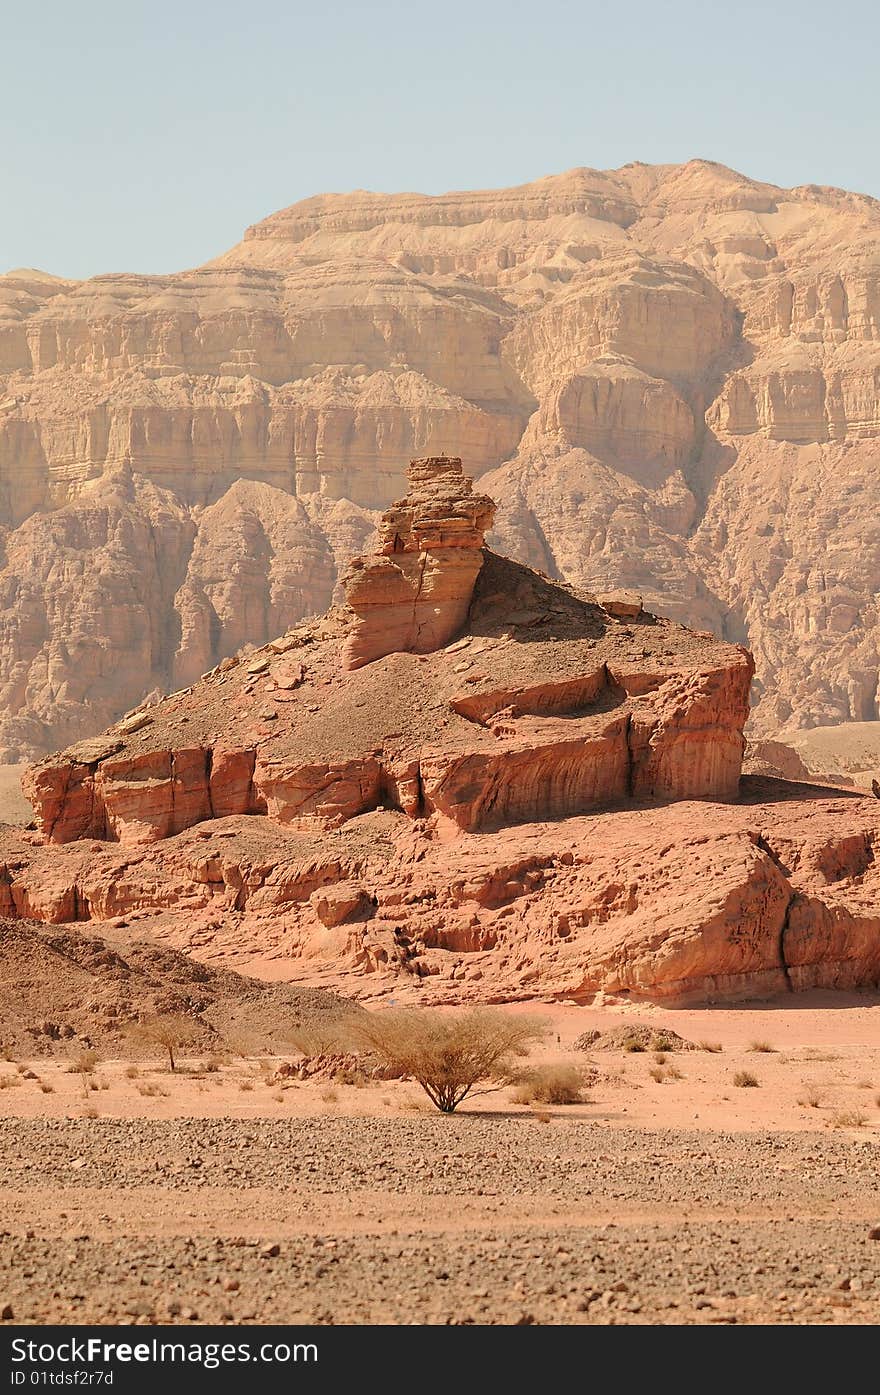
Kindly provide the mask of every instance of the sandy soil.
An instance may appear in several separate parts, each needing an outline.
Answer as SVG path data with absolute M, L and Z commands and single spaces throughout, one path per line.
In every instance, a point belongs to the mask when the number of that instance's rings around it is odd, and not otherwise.
M 195 1060 L 174 1076 L 157 1064 L 104 1061 L 85 1079 L 59 1061 L 7 1062 L 0 1069 L 0 1165 L 5 1182 L 0 1204 L 0 1301 L 22 1322 L 267 1322 L 860 1323 L 880 1320 L 880 1201 L 876 1185 L 880 1126 L 880 998 L 812 995 L 794 1005 L 683 1011 L 515 1007 L 550 1020 L 540 1059 L 583 1062 L 592 1077 L 583 1104 L 549 1107 L 516 1104 L 509 1090 L 468 1101 L 453 1118 L 439 1117 L 413 1083 L 283 1082 L 273 1078 L 277 1062 L 218 1058 L 207 1071 Z M 574 1052 L 570 1044 L 582 1031 L 638 1022 L 664 1027 L 723 1048 L 670 1053 Z M 758 1087 L 735 1086 L 732 1077 L 744 1069 L 758 1078 Z
M 22 793 L 20 783 L 22 775 L 27 768 L 27 764 L 0 764 L 0 823 L 15 825 L 26 825 L 34 818 L 33 809 Z

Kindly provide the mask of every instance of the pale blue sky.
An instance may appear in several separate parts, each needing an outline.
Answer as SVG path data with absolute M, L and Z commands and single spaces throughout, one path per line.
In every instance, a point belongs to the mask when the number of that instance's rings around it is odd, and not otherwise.
M 880 4 L 807 0 L 703 1 L 563 0 L 434 0 L 250 4 L 225 0 L 48 0 L 32 5 L 3 2 L 0 11 L 0 126 L 2 133 L 0 271 L 25 264 L 72 277 L 114 270 L 169 271 L 200 263 L 237 241 L 246 225 L 311 193 L 353 189 L 438 191 L 518 183 L 580 165 L 610 168 L 634 159 L 663 163 L 704 156 L 778 184 L 828 183 L 880 196 Z

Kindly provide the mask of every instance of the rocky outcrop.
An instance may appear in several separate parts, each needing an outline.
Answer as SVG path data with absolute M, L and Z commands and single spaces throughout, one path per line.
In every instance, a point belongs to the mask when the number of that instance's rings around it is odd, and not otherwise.
M 80 840 L 60 846 L 35 844 L 29 834 L 0 829 L 0 914 L 57 922 L 123 923 L 195 954 L 298 981 L 340 987 L 357 996 L 393 994 L 400 1002 L 447 1003 L 557 997 L 587 1003 L 599 999 L 713 1002 L 780 995 L 813 987 L 844 989 L 880 983 L 880 884 L 875 853 L 880 843 L 880 803 L 747 776 L 738 802 L 641 804 L 554 821 L 519 825 L 448 839 L 436 823 L 384 808 L 355 817 L 339 829 L 282 826 L 267 816 L 227 817 L 138 848 Z
M 397 807 L 412 818 L 440 815 L 466 831 L 559 817 L 630 799 L 734 798 L 737 792 L 752 666 L 747 652 L 650 616 L 636 596 L 607 596 L 604 607 L 482 547 L 495 505 L 474 491 L 458 460 L 441 457 L 412 462 L 409 494 L 384 515 L 374 555 L 359 559 L 344 578 L 347 605 L 241 658 L 227 658 L 201 681 L 120 721 L 102 743 L 86 742 L 34 767 L 24 780 L 44 838 L 58 844 L 89 837 L 131 843 L 167 838 L 196 823 L 235 813 L 264 814 L 281 825 L 334 827 L 378 807 Z
M 597 996 L 717 1001 L 821 987 L 848 988 L 880 982 L 880 885 L 875 854 L 880 842 L 880 805 L 873 799 L 779 778 L 740 777 L 752 666 L 748 651 L 651 615 L 634 593 L 606 593 L 600 603 L 480 546 L 493 503 L 473 493 L 457 459 L 414 461 L 408 496 L 385 514 L 375 552 L 354 573 L 366 588 L 374 568 L 411 556 L 441 577 L 448 564 L 457 587 L 438 587 L 421 632 L 396 603 L 385 603 L 386 642 L 365 648 L 382 634 L 381 587 L 372 629 L 367 607 L 342 606 L 248 654 L 228 659 L 172 697 L 135 709 L 111 730 L 31 769 L 26 780 L 38 829 L 0 833 L 0 914 L 52 921 L 125 921 L 197 954 L 286 964 L 291 978 L 428 1003 L 553 996 L 589 1002 Z M 809 775 L 789 748 L 770 742 L 752 750 L 753 765 Z M 465 616 L 444 607 L 452 594 Z M 466 573 L 454 553 L 476 562 Z
M 485 495 L 474 495 L 471 479 L 463 474 L 461 460 L 438 457 L 413 461 L 408 469 L 410 492 L 382 516 L 377 554 L 353 559 L 342 580 L 345 598 L 355 617 L 344 651 L 346 668 L 353 669 L 393 652 L 425 653 L 442 647 L 459 634 L 466 620 L 480 567 L 485 534 L 495 515 L 495 503 Z

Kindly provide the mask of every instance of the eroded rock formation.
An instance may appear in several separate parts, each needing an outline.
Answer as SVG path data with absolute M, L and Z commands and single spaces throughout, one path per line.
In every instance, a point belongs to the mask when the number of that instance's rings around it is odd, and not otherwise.
M 663 999 L 726 999 L 820 987 L 854 987 L 880 980 L 880 889 L 874 852 L 880 840 L 878 801 L 780 779 L 740 778 L 752 661 L 747 651 L 650 615 L 634 593 L 610 593 L 602 604 L 480 546 L 492 501 L 473 494 L 457 459 L 414 461 L 409 495 L 386 513 L 375 554 L 355 569 L 359 602 L 373 584 L 374 606 L 342 606 L 241 658 L 230 658 L 182 692 L 132 712 L 106 734 L 33 767 L 25 783 L 39 820 L 37 831 L 0 833 L 0 915 L 131 924 L 200 955 L 239 958 L 253 970 L 268 958 L 288 960 L 290 976 L 370 994 L 389 991 L 429 1003 L 553 995 L 589 1002 L 597 993 Z M 421 601 L 387 589 L 383 568 L 407 558 L 399 588 L 409 585 L 411 558 L 454 578 L 432 592 L 426 629 L 412 623 Z M 788 749 L 770 744 L 753 754 L 757 762 L 787 759 L 798 777 L 808 774 Z
M 250 228 L 242 243 L 209 265 L 173 276 L 110 275 L 77 284 L 29 271 L 0 277 L 0 527 L 6 530 L 0 577 L 0 758 L 8 762 L 93 734 L 155 687 L 167 691 L 326 605 L 342 566 L 367 545 L 377 514 L 402 493 L 405 465 L 412 456 L 462 455 L 500 506 L 492 546 L 591 591 L 614 587 L 641 592 L 649 609 L 749 646 L 757 658 L 756 735 L 878 718 L 880 538 L 875 534 L 880 344 L 879 206 L 870 198 L 813 185 L 786 191 L 698 159 L 685 165 L 573 171 L 514 189 L 432 196 L 357 194 L 311 198 Z
M 483 562 L 482 549 L 486 532 L 494 517 L 496 504 L 485 495 L 474 495 L 472 480 L 463 474 L 461 460 L 439 457 L 413 461 L 408 468 L 409 493 L 382 516 L 377 553 L 354 559 L 343 577 L 344 598 L 356 617 L 344 649 L 346 667 L 353 669 L 392 652 L 426 653 L 440 648 L 456 637 L 466 622 L 475 583 Z
M 86 837 L 133 843 L 167 837 L 215 816 L 264 813 L 280 824 L 334 826 L 377 807 L 397 807 L 414 819 L 438 813 L 468 831 L 569 815 L 630 798 L 734 797 L 738 787 L 752 663 L 747 652 L 647 614 L 633 598 L 608 597 L 607 608 L 481 546 L 495 506 L 463 474 L 460 461 L 440 457 L 412 462 L 409 494 L 385 513 L 375 554 L 358 560 L 345 576 L 346 605 L 241 659 L 230 658 L 193 686 L 131 714 L 105 735 L 31 768 L 24 783 L 44 838 L 58 844 Z

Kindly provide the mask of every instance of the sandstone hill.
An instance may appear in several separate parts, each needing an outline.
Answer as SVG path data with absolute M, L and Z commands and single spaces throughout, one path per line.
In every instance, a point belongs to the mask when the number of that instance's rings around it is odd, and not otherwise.
M 198 956 L 361 994 L 390 991 L 431 1003 L 545 995 L 591 1000 L 598 992 L 664 998 L 726 998 L 814 987 L 854 987 L 880 980 L 879 803 L 854 794 L 778 779 L 740 778 L 752 664 L 748 651 L 649 614 L 634 593 L 583 594 L 483 547 L 493 501 L 474 492 L 457 459 L 414 461 L 408 494 L 384 513 L 375 552 L 355 560 L 343 576 L 345 603 L 242 658 L 227 658 L 195 684 L 129 715 L 107 732 L 35 765 L 24 782 L 38 818 L 30 831 L 7 830 L 0 839 L 0 913 L 51 922 L 126 923 Z
M 654 611 L 749 646 L 756 658 L 756 735 L 877 719 L 879 546 L 875 460 L 880 419 L 880 205 L 869 198 L 815 185 L 785 191 L 698 159 L 680 167 L 634 164 L 606 173 L 582 168 L 514 189 L 443 195 L 329 195 L 307 200 L 255 224 L 238 246 L 205 267 L 170 276 L 109 275 L 78 283 L 24 270 L 0 277 L 0 761 L 13 762 L 92 735 L 148 694 L 184 686 L 246 643 L 259 646 L 332 602 L 340 568 L 366 545 L 379 511 L 400 493 L 407 459 L 442 452 L 464 456 L 499 508 L 491 544 L 501 552 L 585 588 L 638 588 Z
M 222 1050 L 231 1044 L 253 1051 L 290 1051 L 290 1034 L 300 1027 L 318 1032 L 358 1010 L 355 1004 L 321 990 L 266 983 L 199 963 L 183 953 L 126 936 L 123 928 L 115 928 L 111 942 L 73 927 L 49 928 L 20 920 L 0 920 L 0 974 L 4 987 L 0 1003 L 0 1045 L 6 1054 L 75 1056 L 82 1048 L 94 1048 L 102 1054 L 156 1055 L 162 1048 L 138 1038 L 131 1030 L 140 1019 L 171 1014 L 188 1020 L 183 1052 Z

